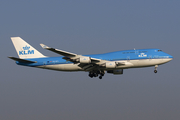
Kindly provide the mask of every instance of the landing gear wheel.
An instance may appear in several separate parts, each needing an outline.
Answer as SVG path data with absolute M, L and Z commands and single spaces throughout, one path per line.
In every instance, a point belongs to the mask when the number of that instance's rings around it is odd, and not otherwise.
M 104 76 L 104 74 L 102 73 L 99 75 Z
M 89 74 L 89 77 L 93 78 L 93 75 L 91 74 Z
M 93 78 L 93 73 L 91 72 L 89 72 L 89 77 Z
M 154 70 L 154 73 L 157 73 L 157 70 Z
M 103 75 L 104 77 L 105 72 L 103 71 L 97 70 L 99 71 L 90 71 L 89 73 L 89 77 L 93 78 L 94 77 L 98 77 L 99 75 L 99 79 L 102 79 Z
M 94 77 L 98 77 L 98 74 L 94 73 L 93 74 Z

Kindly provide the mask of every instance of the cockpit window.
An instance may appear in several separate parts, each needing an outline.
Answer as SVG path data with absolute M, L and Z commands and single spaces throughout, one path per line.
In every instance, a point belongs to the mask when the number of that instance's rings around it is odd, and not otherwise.
M 158 52 L 162 51 L 163 50 L 158 50 Z

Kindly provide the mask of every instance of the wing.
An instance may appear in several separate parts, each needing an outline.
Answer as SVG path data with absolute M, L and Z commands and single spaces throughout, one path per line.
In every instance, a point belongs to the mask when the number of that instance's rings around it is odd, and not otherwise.
M 94 58 L 87 56 L 80 55 L 73 53 L 57 49 L 49 47 L 43 44 L 40 44 L 42 47 L 43 48 L 51 51 L 61 55 L 65 57 L 62 58 L 65 59 L 65 60 L 73 62 L 74 64 L 78 64 L 78 66 L 82 68 L 82 69 L 86 71 L 97 70 L 101 68 L 115 68 L 119 66 L 122 66 L 126 64 L 126 62 L 114 61 L 103 60 L 95 58 Z
M 82 63 L 86 64 L 91 63 L 96 63 L 101 61 L 101 59 L 92 58 L 88 56 L 84 56 L 69 52 L 53 48 L 47 46 L 43 44 L 40 44 L 43 49 L 46 49 L 61 55 L 65 57 L 62 58 L 68 61 L 70 61 L 76 63 Z

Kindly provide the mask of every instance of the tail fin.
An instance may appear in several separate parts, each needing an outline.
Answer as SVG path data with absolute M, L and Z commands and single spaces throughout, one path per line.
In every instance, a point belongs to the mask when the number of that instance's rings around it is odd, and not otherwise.
M 11 37 L 11 39 L 13 43 L 19 57 L 19 58 L 23 59 L 30 58 L 37 58 L 46 57 L 38 51 L 22 39 L 19 37 Z

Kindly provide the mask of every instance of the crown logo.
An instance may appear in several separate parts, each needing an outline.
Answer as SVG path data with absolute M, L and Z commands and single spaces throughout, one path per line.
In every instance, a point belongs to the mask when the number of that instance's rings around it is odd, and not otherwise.
M 31 48 L 26 45 L 26 46 L 22 48 L 25 50 L 29 50 Z

